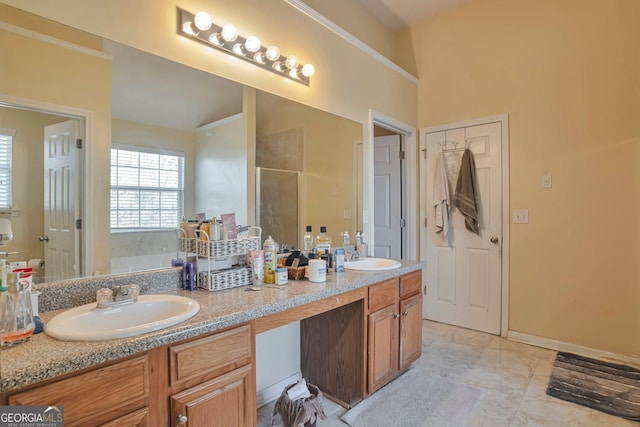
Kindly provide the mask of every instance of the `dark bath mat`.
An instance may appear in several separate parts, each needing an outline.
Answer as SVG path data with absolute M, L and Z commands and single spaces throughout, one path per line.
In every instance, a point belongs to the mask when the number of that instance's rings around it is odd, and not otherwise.
M 578 404 L 613 415 L 640 422 L 640 370 L 629 366 L 602 361 L 581 356 L 570 353 L 559 352 L 556 358 L 547 390 L 548 395 Z

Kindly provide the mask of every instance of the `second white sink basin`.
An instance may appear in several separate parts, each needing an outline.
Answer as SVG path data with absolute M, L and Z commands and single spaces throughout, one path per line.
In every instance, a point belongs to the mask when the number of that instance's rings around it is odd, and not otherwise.
M 397 268 L 401 266 L 401 263 L 397 260 L 382 258 L 366 257 L 368 258 L 362 258 L 354 261 L 344 262 L 345 269 L 358 270 L 376 271 L 383 270 L 388 270 Z
M 141 295 L 135 303 L 106 308 L 97 308 L 95 302 L 70 309 L 55 316 L 45 326 L 45 333 L 50 336 L 61 340 L 76 341 L 85 340 L 94 341 L 135 336 L 173 326 L 194 316 L 200 309 L 200 305 L 195 301 L 189 298 L 173 295 Z

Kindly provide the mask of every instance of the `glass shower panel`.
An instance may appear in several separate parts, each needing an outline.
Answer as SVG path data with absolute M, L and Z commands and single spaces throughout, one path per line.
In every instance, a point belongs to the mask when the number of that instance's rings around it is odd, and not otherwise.
M 290 248 L 299 245 L 298 238 L 299 223 L 298 225 L 299 210 L 300 172 L 257 167 L 256 172 L 257 186 L 257 223 L 262 229 L 263 240 L 271 235 L 275 241 Z

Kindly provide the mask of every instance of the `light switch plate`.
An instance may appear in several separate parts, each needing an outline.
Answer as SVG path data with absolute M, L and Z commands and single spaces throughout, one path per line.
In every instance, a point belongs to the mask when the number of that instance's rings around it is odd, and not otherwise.
M 513 223 L 523 223 L 521 224 L 529 223 L 529 211 L 527 210 L 514 210 L 513 213 L 513 220 L 512 218 Z
M 552 188 L 552 175 L 550 174 L 544 174 L 542 178 L 542 187 L 545 188 Z
M 347 220 L 351 220 L 352 218 L 352 211 L 349 209 L 344 209 L 343 214 L 343 219 Z

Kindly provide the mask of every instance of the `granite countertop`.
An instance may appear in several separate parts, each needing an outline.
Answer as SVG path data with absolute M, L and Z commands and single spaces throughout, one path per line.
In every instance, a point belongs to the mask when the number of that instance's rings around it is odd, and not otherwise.
M 172 293 L 192 298 L 202 306 L 197 315 L 175 326 L 158 331 L 133 337 L 100 341 L 63 341 L 52 338 L 43 333 L 34 335 L 29 342 L 12 348 L 3 348 L 0 352 L 0 393 L 21 388 L 28 385 L 162 346 L 232 326 L 366 286 L 424 268 L 424 262 L 402 261 L 401 267 L 391 270 L 371 272 L 348 270 L 342 273 L 330 272 L 325 283 L 313 283 L 306 280 L 296 281 L 289 280 L 288 285 L 281 288 L 264 284 L 259 291 L 247 291 L 247 286 L 214 292 L 205 290 L 187 291 L 178 288 L 160 289 L 143 289 L 142 293 Z M 45 312 L 41 311 L 40 316 L 45 323 L 64 309 Z

